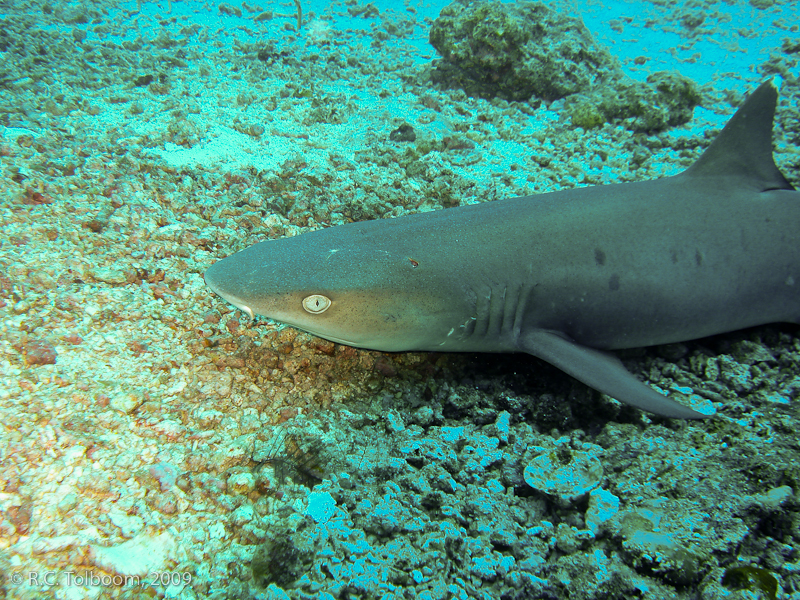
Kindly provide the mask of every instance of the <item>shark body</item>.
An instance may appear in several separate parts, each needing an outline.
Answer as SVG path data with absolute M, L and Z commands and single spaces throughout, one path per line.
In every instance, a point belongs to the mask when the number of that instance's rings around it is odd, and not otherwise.
M 800 195 L 776 168 L 772 156 L 772 126 L 778 93 L 775 83 L 767 81 L 751 94 L 699 160 L 680 175 L 650 181 L 580 188 L 394 218 L 349 224 L 256 244 L 214 264 L 204 275 L 209 288 L 252 316 L 257 313 L 339 343 L 382 351 L 526 352 L 543 359 L 590 386 L 625 403 L 666 417 L 699 418 L 706 416 L 638 381 L 610 350 L 678 342 L 773 322 L 797 322 L 800 317 Z

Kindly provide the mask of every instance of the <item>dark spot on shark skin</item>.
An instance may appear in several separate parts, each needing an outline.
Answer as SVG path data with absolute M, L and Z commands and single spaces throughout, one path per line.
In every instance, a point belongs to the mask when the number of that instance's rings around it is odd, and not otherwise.
M 616 291 L 619 289 L 620 285 L 620 278 L 618 274 L 615 274 L 610 277 L 609 282 L 609 289 L 612 291 Z
M 604 265 L 606 260 L 606 256 L 605 254 L 600 248 L 596 248 L 594 252 L 595 256 L 595 261 L 598 266 L 602 266 Z
M 696 249 L 695 254 L 695 260 L 697 267 L 701 267 L 703 263 L 703 258 L 702 254 L 699 249 Z
M 677 264 L 678 260 L 678 254 L 676 250 L 671 250 L 671 261 L 673 264 Z

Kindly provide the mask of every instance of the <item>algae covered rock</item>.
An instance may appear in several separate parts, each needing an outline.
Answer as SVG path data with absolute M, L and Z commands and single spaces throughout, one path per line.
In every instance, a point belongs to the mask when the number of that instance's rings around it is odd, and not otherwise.
M 581 19 L 554 10 L 540 2 L 525 2 L 510 4 L 491 2 L 454 2 L 443 9 L 431 28 L 429 41 L 444 59 L 437 66 L 435 77 L 455 84 L 471 94 L 486 97 L 496 96 L 512 100 L 526 100 L 533 96 L 552 101 L 591 87 L 601 78 L 618 68 L 610 54 L 594 40 Z
M 691 119 L 694 107 L 701 103 L 695 84 L 689 79 L 673 72 L 658 72 L 649 76 L 646 84 L 628 79 L 601 85 L 582 93 L 571 96 L 566 101 L 565 110 L 575 126 L 587 129 L 618 120 L 622 120 L 627 128 L 637 132 L 652 132 L 683 124 Z
M 646 571 L 656 574 L 667 582 L 677 586 L 685 586 L 697 583 L 707 570 L 708 550 L 692 540 L 687 540 L 676 524 L 694 519 L 690 512 L 686 514 L 683 521 L 674 519 L 674 513 L 678 504 L 669 505 L 665 502 L 658 500 L 626 509 L 614 516 L 615 524 L 609 527 L 622 541 L 622 559 L 637 571 Z
M 601 448 L 587 443 L 584 449 L 578 450 L 571 448 L 560 439 L 561 443 L 548 449 L 532 459 L 524 469 L 523 478 L 530 487 L 546 494 L 569 501 L 590 492 L 599 486 L 603 477 L 603 467 L 597 456 L 603 452 Z
M 494 2 L 468 2 L 461 0 L 444 7 L 432 26 L 428 39 L 443 59 L 435 63 L 430 75 L 433 82 L 449 87 L 459 87 L 472 96 L 520 101 L 536 98 L 551 102 L 566 97 L 565 111 L 575 126 L 590 129 L 609 122 L 622 121 L 627 128 L 637 132 L 653 132 L 685 123 L 691 119 L 693 108 L 700 103 L 700 96 L 692 80 L 672 72 L 658 72 L 649 76 L 646 83 L 634 81 L 622 72 L 619 63 L 606 48 L 596 42 L 580 18 L 553 9 L 540 2 L 524 2 L 509 4 Z

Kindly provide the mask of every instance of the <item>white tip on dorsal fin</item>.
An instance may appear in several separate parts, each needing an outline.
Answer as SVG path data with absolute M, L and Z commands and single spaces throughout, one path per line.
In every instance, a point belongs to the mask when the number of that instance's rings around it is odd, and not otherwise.
M 751 180 L 756 188 L 761 190 L 778 189 L 794 189 L 780 172 L 774 163 L 772 151 L 772 128 L 779 90 L 782 80 L 779 76 L 761 84 L 746 100 L 730 120 L 716 139 L 695 164 L 686 171 L 685 175 L 695 177 L 737 177 Z

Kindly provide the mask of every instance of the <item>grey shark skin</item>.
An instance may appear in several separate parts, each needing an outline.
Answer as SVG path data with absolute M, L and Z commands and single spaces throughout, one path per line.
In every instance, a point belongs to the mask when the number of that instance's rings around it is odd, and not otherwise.
M 212 265 L 204 275 L 210 289 L 250 315 L 257 313 L 339 343 L 382 351 L 527 352 L 554 365 L 582 382 L 625 403 L 662 416 L 681 418 L 706 417 L 637 380 L 609 350 L 673 343 L 773 322 L 799 322 L 800 306 L 800 197 L 772 161 L 772 125 L 778 93 L 775 82 L 767 81 L 754 91 L 699 160 L 680 175 L 651 181 L 580 188 L 387 219 L 353 223 L 257 244 Z

